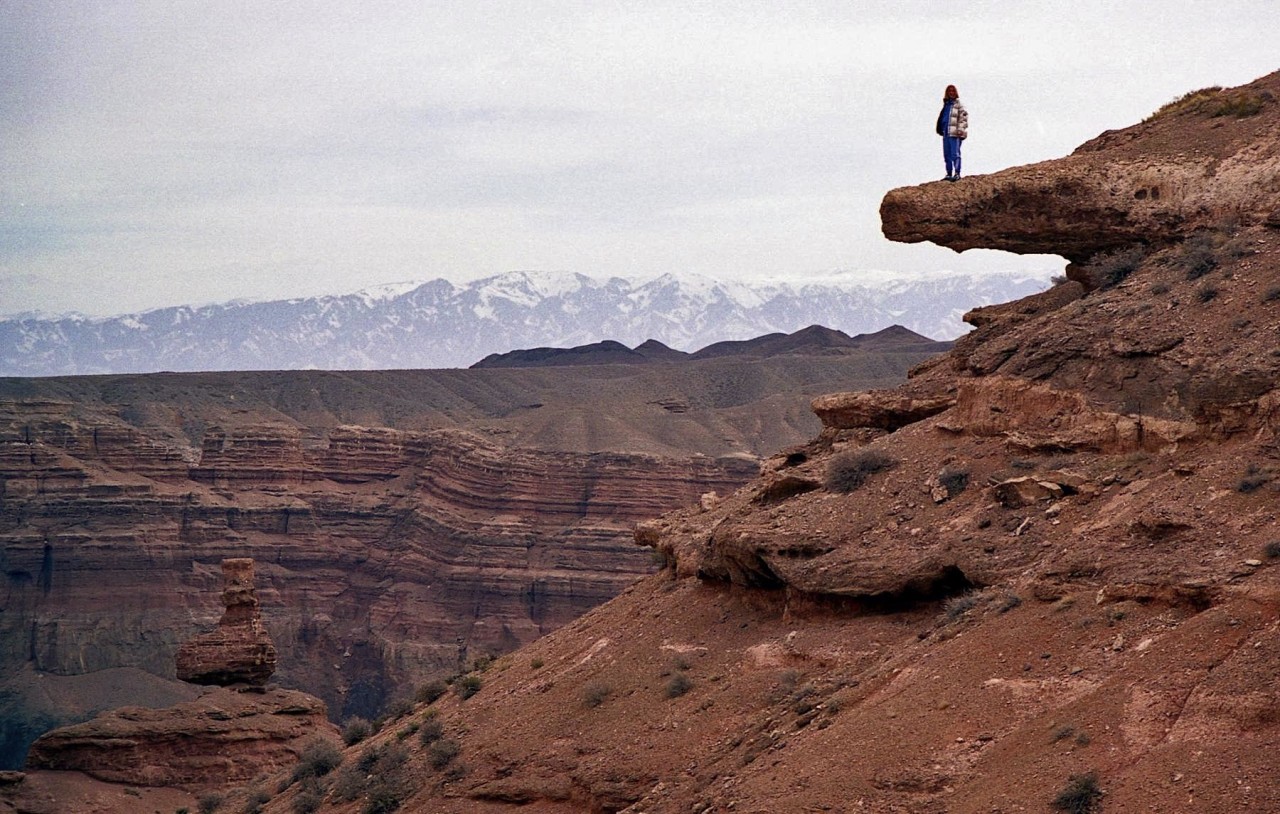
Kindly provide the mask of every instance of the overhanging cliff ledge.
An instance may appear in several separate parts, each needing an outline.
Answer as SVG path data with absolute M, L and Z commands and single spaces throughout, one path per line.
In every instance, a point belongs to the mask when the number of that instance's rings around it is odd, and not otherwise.
M 936 182 L 890 190 L 880 206 L 884 234 L 890 240 L 909 243 L 929 241 L 961 252 L 973 248 L 999 249 L 1021 254 L 1056 253 L 1078 264 L 1097 254 L 1135 244 L 1157 247 L 1177 242 L 1196 230 L 1220 228 L 1223 223 L 1280 225 L 1280 73 L 1275 72 L 1239 89 L 1198 91 L 1170 104 L 1141 124 L 1101 134 L 1064 158 L 963 179 L 957 183 Z

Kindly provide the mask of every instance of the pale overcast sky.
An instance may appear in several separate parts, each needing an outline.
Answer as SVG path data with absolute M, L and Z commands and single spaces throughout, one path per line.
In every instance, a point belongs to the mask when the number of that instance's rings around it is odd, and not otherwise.
M 30 309 L 112 314 L 166 305 L 344 292 L 383 282 L 444 277 L 461 281 L 521 268 L 635 276 L 680 270 L 727 278 L 802 277 L 851 268 L 903 272 L 1062 267 L 1057 259 L 890 244 L 880 235 L 877 205 L 888 188 L 937 179 L 944 173 L 934 121 L 945 84 L 956 83 L 972 118 L 964 169 L 970 175 L 1063 155 L 1104 129 L 1128 126 L 1184 91 L 1213 84 L 1238 85 L 1280 68 L 1280 1 L 1136 3 L 1077 0 L 1022 2 L 820 2 L 545 0 L 532 1 L 348 0 L 0 0 L 0 315 Z

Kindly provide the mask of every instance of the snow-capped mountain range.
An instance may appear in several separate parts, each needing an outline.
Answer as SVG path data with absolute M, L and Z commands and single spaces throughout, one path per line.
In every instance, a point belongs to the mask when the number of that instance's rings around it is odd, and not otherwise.
M 442 280 L 383 285 L 351 294 L 262 302 L 170 307 L 110 318 L 23 316 L 0 320 L 0 375 L 33 376 L 139 372 L 286 369 L 368 369 L 465 367 L 492 353 L 539 346 L 567 347 L 611 339 L 633 347 L 651 338 L 680 350 L 695 350 L 715 342 L 744 339 L 819 324 L 855 335 L 898 324 L 935 339 L 950 339 L 966 332 L 960 316 L 972 307 L 1011 300 L 1047 288 L 1049 273 L 936 274 L 911 278 L 873 279 L 851 272 L 803 282 L 722 281 L 689 274 L 666 274 L 651 280 L 597 279 L 574 273 L 514 272 L 462 284 Z

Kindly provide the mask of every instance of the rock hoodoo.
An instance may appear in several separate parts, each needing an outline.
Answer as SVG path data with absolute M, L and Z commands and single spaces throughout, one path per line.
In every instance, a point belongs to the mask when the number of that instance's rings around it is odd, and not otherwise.
M 236 684 L 265 685 L 275 670 L 277 661 L 276 649 L 262 623 L 254 585 L 254 562 L 250 557 L 223 560 L 224 588 L 222 598 L 225 611 L 216 630 L 188 640 L 179 649 L 176 656 L 177 678 L 197 684 L 224 686 Z

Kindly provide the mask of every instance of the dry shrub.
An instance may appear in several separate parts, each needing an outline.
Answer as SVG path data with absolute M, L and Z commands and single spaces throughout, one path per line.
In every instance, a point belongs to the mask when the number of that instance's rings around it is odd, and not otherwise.
M 1193 236 L 1184 241 L 1174 261 L 1174 265 L 1185 273 L 1186 279 L 1191 280 L 1199 279 L 1215 269 L 1218 265 L 1217 251 L 1213 238 L 1207 234 L 1202 233 Z
M 665 694 L 667 698 L 672 699 L 679 697 L 689 692 L 693 686 L 693 682 L 684 672 L 675 672 L 668 681 L 665 687 Z
M 1220 95 L 1223 89 L 1221 86 L 1212 86 L 1188 92 L 1176 98 L 1162 106 L 1149 116 L 1145 121 L 1150 121 L 1160 116 L 1169 115 L 1188 110 L 1196 110 L 1211 100 Z
M 1246 89 L 1239 89 L 1222 95 L 1210 105 L 1209 116 L 1214 117 L 1225 117 L 1244 118 L 1254 116 L 1261 112 L 1265 104 L 1271 100 L 1269 94 L 1261 93 Z
M 1102 792 L 1098 785 L 1096 773 L 1091 772 L 1081 775 L 1071 775 L 1067 784 L 1055 798 L 1052 804 L 1055 810 L 1070 814 L 1091 814 L 1096 810 L 1098 802 L 1102 796 Z
M 589 708 L 595 708 L 600 706 L 612 693 L 612 687 L 606 683 L 599 681 L 595 681 L 590 683 L 585 687 L 583 700 L 585 705 Z
M 875 449 L 864 449 L 856 451 L 843 453 L 832 459 L 827 469 L 825 485 L 828 490 L 836 492 L 850 493 L 862 486 L 871 475 L 891 468 L 897 463 L 894 459 L 882 451 Z
M 1102 253 L 1091 258 L 1082 270 L 1086 277 L 1094 288 L 1109 288 L 1119 284 L 1140 267 L 1147 251 L 1139 245 Z

